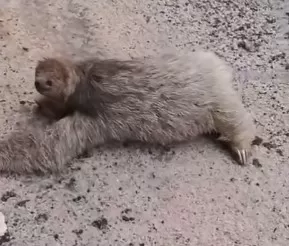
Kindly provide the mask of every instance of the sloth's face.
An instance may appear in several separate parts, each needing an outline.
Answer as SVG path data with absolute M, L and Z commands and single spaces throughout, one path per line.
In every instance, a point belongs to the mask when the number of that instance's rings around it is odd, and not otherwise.
M 68 81 L 68 74 L 66 70 L 65 71 L 65 66 L 55 59 L 46 59 L 46 60 L 39 62 L 36 68 L 35 73 L 35 87 L 38 92 L 43 95 L 54 100 L 59 101 L 65 101 L 67 96 L 65 93 Z
M 64 92 L 65 88 L 65 82 L 60 79 L 52 73 L 48 73 L 42 72 L 35 77 L 35 87 L 38 92 L 43 95 L 52 99 L 54 99 L 58 101 L 65 101 L 65 96 Z

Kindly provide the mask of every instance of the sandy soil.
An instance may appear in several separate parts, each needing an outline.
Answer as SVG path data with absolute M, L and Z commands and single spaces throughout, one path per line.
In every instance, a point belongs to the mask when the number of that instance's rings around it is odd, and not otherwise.
M 192 143 L 165 150 L 141 146 L 109 146 L 94 150 L 93 155 L 74 162 L 68 169 L 65 177 L 30 178 L 18 177 L 0 177 L 0 211 L 5 215 L 8 232 L 0 238 L 0 245 L 29 246 L 55 245 L 88 246 L 128 245 L 133 246 L 158 245 L 167 246 L 240 246 L 289 246 L 289 144 L 289 81 L 289 2 L 278 0 L 204 0 L 200 1 L 186 0 L 163 1 L 117 0 L 65 0 L 59 1 L 45 0 L 1 0 L 0 5 L 0 71 L 1 75 L 0 92 L 0 124 L 2 136 L 13 128 L 16 120 L 23 116 L 22 108 L 31 104 L 35 92 L 33 86 L 35 64 L 39 58 L 60 52 L 72 55 L 96 54 L 111 57 L 129 57 L 153 54 L 168 47 L 192 49 L 198 47 L 211 49 L 224 57 L 235 68 L 237 84 L 245 104 L 255 117 L 260 140 L 256 147 L 255 160 L 246 167 L 238 166 L 225 151 L 207 139 L 199 138 Z

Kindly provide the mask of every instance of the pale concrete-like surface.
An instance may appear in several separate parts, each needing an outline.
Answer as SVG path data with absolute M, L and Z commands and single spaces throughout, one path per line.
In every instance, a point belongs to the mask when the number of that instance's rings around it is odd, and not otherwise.
M 4 217 L 3 213 L 0 212 L 0 236 L 6 235 L 5 234 L 7 231 L 7 226 L 5 221 L 5 217 Z
M 0 177 L 0 210 L 6 218 L 8 233 L 0 238 L 0 245 L 26 246 L 63 245 L 73 246 L 144 245 L 181 246 L 187 245 L 212 246 L 289 246 L 289 162 L 288 158 L 289 120 L 289 58 L 289 9 L 285 1 L 277 0 L 204 0 L 200 1 L 186 0 L 163 1 L 117 0 L 65 0 L 59 1 L 45 0 L 0 0 L 0 72 L 1 76 L 0 91 L 1 114 L 0 125 L 3 134 L 8 132 L 20 115 L 21 108 L 32 101 L 34 69 L 37 59 L 60 51 L 69 54 L 101 54 L 112 57 L 142 56 L 155 53 L 170 46 L 180 48 L 206 47 L 223 56 L 234 68 L 245 105 L 253 112 L 258 128 L 258 134 L 264 141 L 257 146 L 255 165 L 241 167 L 231 160 L 230 156 L 211 141 L 201 138 L 187 145 L 178 146 L 169 150 L 163 150 L 142 146 L 110 146 L 95 150 L 93 156 L 76 161 L 68 168 L 66 177 L 29 178 Z

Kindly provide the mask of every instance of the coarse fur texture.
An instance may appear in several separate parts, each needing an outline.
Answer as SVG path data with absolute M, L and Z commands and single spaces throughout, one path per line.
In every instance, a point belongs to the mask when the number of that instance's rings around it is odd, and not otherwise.
M 42 95 L 39 95 L 35 100 L 35 102 L 37 105 L 35 113 L 40 115 L 40 117 L 45 117 L 48 119 L 52 120 L 52 121 L 61 119 L 62 118 L 69 114 L 69 112 L 67 108 L 65 107 L 65 103 L 55 100 L 52 98 L 47 97 Z
M 69 161 L 95 146 L 95 143 L 99 144 L 103 143 L 100 138 L 102 134 L 98 131 L 100 130 L 99 125 L 96 120 L 76 112 L 76 113 L 49 124 L 49 121 L 42 119 L 40 120 L 35 117 L 26 122 L 26 127 L 23 127 L 11 133 L 6 140 L 0 140 L 0 172 L 22 174 L 31 174 L 36 173 L 40 174 L 59 173 Z
M 232 149 L 238 156 L 241 164 L 245 164 L 251 149 L 252 142 L 255 137 L 255 126 L 250 114 L 246 111 L 232 85 L 232 73 L 230 67 L 212 52 L 204 51 L 198 51 L 190 53 L 169 53 L 154 57 L 134 59 L 129 61 L 92 59 L 75 63 L 62 60 L 45 59 L 36 70 L 36 81 L 51 81 L 58 89 L 55 98 L 62 98 L 66 108 L 74 109 L 69 114 L 45 128 L 39 127 L 21 132 L 13 133 L 8 140 L 0 141 L 0 170 L 18 172 L 44 172 L 60 170 L 70 160 L 92 147 L 111 141 L 141 141 L 154 144 L 167 145 L 177 142 L 189 140 L 197 135 L 215 132 L 220 133 L 222 138 L 229 142 Z M 46 97 L 53 98 L 53 92 L 48 89 L 37 88 Z
M 244 107 L 232 84 L 232 70 L 225 62 L 212 52 L 199 50 L 194 52 L 169 52 L 156 57 L 138 58 L 124 61 L 112 59 L 106 60 L 95 58 L 77 62 L 56 58 L 50 58 L 40 61 L 36 69 L 36 80 L 41 82 L 37 89 L 41 94 L 51 98 L 58 98 L 61 94 L 67 113 L 77 111 L 97 119 L 101 119 L 103 123 L 103 134 L 106 139 L 123 141 L 130 140 L 136 140 L 164 145 L 186 140 L 201 134 L 216 132 L 221 134 L 221 139 L 227 141 L 238 156 L 241 164 L 245 164 L 251 151 L 251 144 L 255 136 L 255 126 L 251 117 Z M 52 86 L 47 88 L 47 81 L 51 82 Z M 59 93 L 54 93 L 54 85 Z

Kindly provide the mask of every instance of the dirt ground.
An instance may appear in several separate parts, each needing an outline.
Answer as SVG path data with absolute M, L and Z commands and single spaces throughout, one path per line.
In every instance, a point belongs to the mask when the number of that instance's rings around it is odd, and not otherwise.
M 108 57 L 129 57 L 153 54 L 169 47 L 193 49 L 199 47 L 212 50 L 221 55 L 234 67 L 237 85 L 247 108 L 252 112 L 257 124 L 259 140 L 255 149 L 254 158 L 248 166 L 242 167 L 233 162 L 230 156 L 216 144 L 201 137 L 189 144 L 164 150 L 143 146 L 107 146 L 95 150 L 93 155 L 76 161 L 68 168 L 65 177 L 16 177 L 0 177 L 0 211 L 4 214 L 8 230 L 0 239 L 0 245 L 27 246 L 61 245 L 74 246 L 145 246 L 149 245 L 172 246 L 289 246 L 289 58 L 289 2 L 285 0 L 204 0 L 200 1 L 186 0 L 125 0 L 85 0 L 65 0 L 59 1 L 45 0 L 1 0 L 0 5 L 0 72 L 1 76 L 0 91 L 0 128 L 3 136 L 11 130 L 16 120 L 23 117 L 22 107 L 32 105 L 34 93 L 34 68 L 38 59 L 61 52 L 70 55 L 100 55 Z

